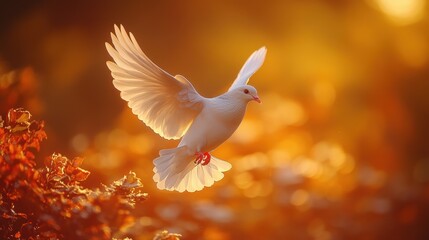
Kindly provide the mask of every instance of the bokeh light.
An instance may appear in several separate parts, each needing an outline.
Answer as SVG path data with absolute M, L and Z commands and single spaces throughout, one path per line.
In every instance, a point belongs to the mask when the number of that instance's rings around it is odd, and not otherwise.
M 392 21 L 400 25 L 406 25 L 414 23 L 422 19 L 426 10 L 426 0 L 375 0 L 374 2 L 377 4 L 381 11 L 387 15 Z

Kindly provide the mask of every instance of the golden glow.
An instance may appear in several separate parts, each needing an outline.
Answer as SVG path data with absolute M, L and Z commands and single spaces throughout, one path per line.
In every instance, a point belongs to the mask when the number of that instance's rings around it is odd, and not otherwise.
M 267 180 L 263 180 L 265 181 L 259 181 L 255 182 L 248 188 L 244 190 L 244 195 L 249 198 L 261 197 L 265 197 L 269 195 L 271 192 L 273 187 L 271 182 Z
M 323 107 L 326 107 L 332 104 L 333 104 L 334 100 L 335 100 L 336 92 L 333 85 L 331 83 L 323 82 L 319 82 L 314 85 L 313 89 L 313 93 L 316 103 L 317 103 Z
M 308 203 L 309 199 L 309 195 L 307 191 L 301 189 L 294 191 L 290 199 L 290 203 L 295 206 L 302 206 Z
M 259 197 L 261 198 L 253 198 L 250 200 L 250 204 L 253 209 L 257 210 L 266 208 L 268 203 L 266 199 L 267 198 L 263 198 Z
M 152 140 L 152 139 L 143 134 L 140 134 L 129 139 L 128 147 L 130 151 L 137 154 L 142 154 L 140 155 L 146 154 L 150 152 L 152 147 L 153 147 Z
M 260 113 L 262 118 L 261 120 L 265 123 L 269 123 L 271 128 L 265 128 L 265 131 L 272 133 L 284 127 L 292 125 L 300 125 L 304 123 L 306 119 L 306 115 L 301 105 L 295 101 L 286 99 L 276 93 L 266 93 L 261 97 L 264 99 L 263 108 L 259 108 Z
M 274 143 L 274 146 L 279 149 L 285 149 L 291 157 L 296 156 L 305 153 L 306 150 L 311 146 L 312 142 L 312 136 L 305 132 L 299 131 L 291 133 L 290 133 L 278 142 Z
M 299 172 L 299 173 L 305 176 L 310 178 L 315 177 L 319 174 L 322 170 L 317 162 L 310 160 L 312 159 L 301 158 L 296 160 L 298 163 L 297 168 Z
M 355 169 L 355 165 L 356 165 L 354 160 L 351 156 L 347 156 L 345 159 L 345 161 L 340 170 L 341 173 L 344 174 L 349 174 Z
M 158 228 L 175 229 L 190 239 L 361 239 L 392 239 L 392 232 L 380 237 L 379 229 L 366 227 L 368 222 L 401 230 L 410 226 L 424 226 L 419 217 L 413 218 L 413 208 L 419 209 L 428 197 L 429 167 L 418 162 L 427 160 L 419 150 L 428 148 L 424 129 L 427 115 L 429 80 L 429 0 L 302 1 L 287 0 L 282 1 L 267 1 L 262 4 L 238 4 L 231 1 L 192 1 L 180 4 L 127 1 L 116 4 L 90 4 L 81 9 L 83 18 L 77 20 L 61 12 L 71 8 L 61 6 L 65 4 L 77 9 L 78 3 L 47 4 L 33 8 L 29 5 L 13 18 L 4 18 L 4 39 L 0 56 L 0 107 L 3 114 L 11 107 L 24 107 L 31 111 L 34 119 L 45 120 L 48 137 L 41 147 L 40 157 L 59 151 L 69 157 L 80 156 L 85 159 L 83 167 L 92 172 L 87 183 L 95 188 L 110 183 L 132 170 L 141 178 L 151 199 L 136 207 L 137 219 L 136 230 Z M 109 58 L 102 44 L 109 40 L 113 19 L 122 19 L 127 30 L 131 31 L 148 57 L 171 74 L 184 74 L 202 95 L 208 97 L 217 96 L 227 89 L 250 53 L 265 44 L 268 50 L 265 63 L 250 79 L 249 83 L 257 88 L 262 104 L 251 102 L 238 130 L 211 154 L 232 164 L 232 169 L 224 174 L 224 179 L 196 193 L 181 193 L 158 190 L 153 180 L 153 160 L 159 155 L 159 150 L 176 147 L 180 141 L 162 139 L 135 116 L 115 88 L 105 63 Z M 194 209 L 202 201 L 210 202 L 209 216 L 223 215 L 218 207 L 228 210 L 233 217 L 220 225 L 212 219 L 205 219 Z M 160 212 L 172 208 L 177 212 L 175 221 L 164 221 Z M 100 20 L 85 25 L 92 8 L 100 8 Z M 383 213 L 376 209 L 385 199 L 391 202 L 391 208 Z M 130 235 L 147 239 L 154 238 L 150 233 L 137 232 Z M 409 225 L 402 226 L 402 214 Z
M 266 154 L 261 152 L 257 152 L 243 157 L 241 159 L 237 160 L 237 169 L 241 171 L 252 170 L 250 169 L 261 168 L 266 167 L 268 164 L 268 158 Z
M 237 187 L 241 189 L 246 189 L 250 187 L 253 183 L 253 178 L 251 174 L 247 172 L 243 172 L 243 173 L 238 174 L 235 176 L 234 177 L 234 182 Z
M 374 0 L 382 12 L 386 14 L 387 17 L 395 23 L 399 25 L 406 25 L 414 23 L 422 19 L 425 10 L 426 4 L 426 0 Z
M 321 142 L 317 144 L 316 144 L 313 149 L 313 153 L 314 157 L 320 161 L 326 161 L 334 167 L 338 168 L 342 166 L 343 165 L 345 161 L 346 155 L 341 147 L 335 144 L 331 144 L 326 142 Z
M 330 240 L 332 239 L 332 235 L 326 228 L 325 224 L 320 220 L 318 219 L 311 221 L 307 229 L 308 233 L 316 240 Z
M 231 138 L 232 141 L 235 141 L 239 143 L 246 144 L 255 141 L 260 138 L 264 130 L 264 128 L 260 121 L 255 120 L 251 119 L 245 118 L 237 130 Z
M 71 144 L 72 148 L 76 151 L 80 153 L 83 153 L 89 146 L 89 141 L 88 137 L 84 134 L 80 133 L 82 134 L 78 134 L 73 137 L 70 144 Z
M 272 162 L 271 164 L 276 167 L 280 167 L 283 166 L 290 161 L 291 158 L 287 151 L 286 151 L 282 149 L 274 149 L 270 151 L 269 152 L 268 154 Z

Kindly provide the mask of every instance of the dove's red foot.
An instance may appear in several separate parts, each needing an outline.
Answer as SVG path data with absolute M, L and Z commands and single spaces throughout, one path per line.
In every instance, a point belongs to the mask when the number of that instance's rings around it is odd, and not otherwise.
M 197 157 L 194 162 L 196 164 L 200 164 L 204 166 L 208 164 L 209 163 L 211 159 L 211 155 L 207 152 L 201 153 L 203 152 L 196 152 L 195 154 Z

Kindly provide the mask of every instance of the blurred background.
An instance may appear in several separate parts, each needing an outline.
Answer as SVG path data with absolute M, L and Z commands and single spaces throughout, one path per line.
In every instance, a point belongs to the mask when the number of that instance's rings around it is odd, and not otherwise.
M 344 1 L 334 0 L 280 1 L 245 1 L 1 1 L 0 6 L 0 114 L 4 117 L 10 107 L 23 107 L 32 112 L 34 119 L 46 120 L 48 139 L 43 143 L 40 160 L 56 151 L 71 157 L 80 156 L 85 158 L 83 168 L 92 171 L 86 185 L 94 188 L 110 183 L 132 170 L 142 179 L 150 198 L 134 211 L 138 218 L 125 235 L 138 239 L 149 239 L 155 229 L 163 228 L 182 234 L 185 239 L 310 239 L 325 240 L 348 239 L 429 239 L 429 45 L 429 5 L 427 0 L 388 0 Z M 249 55 L 261 46 L 267 46 L 268 52 L 265 64 L 249 81 L 258 89 L 263 104 L 250 104 L 244 120 L 236 133 L 213 153 L 218 157 L 229 161 L 234 165 L 222 181 L 198 193 L 180 193 L 157 190 L 152 178 L 152 162 L 161 148 L 174 147 L 178 142 L 165 140 L 154 133 L 134 116 L 115 88 L 105 62 L 110 59 L 104 45 L 108 41 L 114 24 L 122 24 L 134 34 L 141 47 L 154 62 L 171 74 L 182 74 L 188 78 L 202 95 L 210 97 L 218 95 L 227 89 Z

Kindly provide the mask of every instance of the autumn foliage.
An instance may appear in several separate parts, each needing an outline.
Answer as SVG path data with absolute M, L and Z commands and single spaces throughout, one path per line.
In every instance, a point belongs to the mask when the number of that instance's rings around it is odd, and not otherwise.
M 22 109 L 11 109 L 6 120 L 0 119 L 0 239 L 110 239 L 135 220 L 130 212 L 134 205 L 143 201 L 147 198 L 147 194 L 142 192 L 142 184 L 133 171 L 108 186 L 102 184 L 102 189 L 91 190 L 79 185 L 91 173 L 81 168 L 82 158 L 69 159 L 61 154 L 54 154 L 46 159 L 42 167 L 36 166 L 35 155 L 39 150 L 41 142 L 47 137 L 44 128 L 44 122 L 32 120 L 29 112 Z M 178 235 L 162 232 L 157 235 L 155 239 L 178 239 Z

